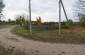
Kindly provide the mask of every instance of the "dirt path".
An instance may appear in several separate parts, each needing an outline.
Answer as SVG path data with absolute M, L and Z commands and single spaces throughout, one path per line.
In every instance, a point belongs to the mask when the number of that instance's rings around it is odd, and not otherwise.
M 30 54 L 28 55 L 85 55 L 85 45 L 84 44 L 78 45 L 74 44 L 76 45 L 72 44 L 63 44 L 49 43 L 45 43 L 37 41 L 29 40 L 25 39 L 21 37 L 17 37 L 19 36 L 13 34 L 10 32 L 12 28 L 13 27 L 7 27 L 9 28 L 0 29 L 0 43 L 7 48 L 10 48 L 11 46 L 15 48 L 15 49 L 19 49 L 24 51 L 28 53 Z

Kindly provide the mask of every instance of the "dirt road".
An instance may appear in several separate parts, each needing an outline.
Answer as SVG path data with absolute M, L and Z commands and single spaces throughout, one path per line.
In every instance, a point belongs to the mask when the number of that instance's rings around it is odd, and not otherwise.
M 54 43 L 46 43 L 37 41 L 29 40 L 28 38 L 28 40 L 24 38 L 18 36 L 11 33 L 11 29 L 14 27 L 6 27 L 8 28 L 0 29 L 0 41 L 1 45 L 2 45 L 7 48 L 14 47 L 16 49 L 18 49 L 26 52 L 27 53 L 29 54 L 27 55 L 85 55 L 85 44 L 79 44 L 81 45 L 75 44 L 62 44 L 56 43 L 58 44 Z

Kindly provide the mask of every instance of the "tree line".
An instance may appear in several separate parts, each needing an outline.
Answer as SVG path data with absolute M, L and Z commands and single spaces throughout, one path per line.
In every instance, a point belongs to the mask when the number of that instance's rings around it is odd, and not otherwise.
M 75 15 L 76 16 L 79 18 L 79 22 L 81 22 L 77 25 L 80 25 L 84 27 L 85 27 L 85 0 L 76 0 L 74 5 L 74 9 Z M 29 24 L 30 22 L 27 18 L 27 16 L 23 15 L 17 15 L 15 18 L 17 19 L 15 20 L 8 19 L 8 23 L 7 21 L 2 21 L 0 19 L 0 22 L 0 23 L 4 23 L 17 24 L 22 26 L 26 26 L 24 27 L 29 28 Z M 37 17 L 35 23 L 35 25 L 39 28 L 41 28 L 42 24 L 42 18 L 41 17 Z M 63 26 L 67 27 L 68 25 L 73 26 L 74 22 L 70 19 L 69 20 L 65 22 L 61 22 L 62 26 Z M 1 0 L 0 3 L 0 18 L 1 19 L 2 16 L 3 18 L 2 10 L 3 12 L 3 9 L 5 6 L 3 2 L 3 0 Z M 49 22 L 49 25 L 53 25 L 53 22 Z

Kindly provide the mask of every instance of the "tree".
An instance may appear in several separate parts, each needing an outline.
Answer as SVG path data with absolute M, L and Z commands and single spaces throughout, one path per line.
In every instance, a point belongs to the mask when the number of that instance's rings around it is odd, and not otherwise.
M 3 0 L 0 0 L 0 19 L 2 17 L 2 13 L 3 9 L 5 6 L 3 2 Z
M 80 18 L 80 25 L 84 27 L 85 27 L 85 16 L 82 16 L 81 20 Z
M 14 25 L 15 25 L 15 21 L 13 20 L 11 20 L 11 24 Z
M 11 19 L 8 19 L 8 23 L 11 24 Z
M 85 27 L 85 0 L 77 0 L 74 7 L 75 7 L 75 11 L 77 12 L 75 12 L 79 18 L 80 24 L 80 25 Z
M 27 30 L 29 27 L 29 20 L 25 20 L 25 24 L 24 25 Z
M 26 19 L 25 15 L 17 15 L 16 18 L 16 24 L 20 24 L 22 27 L 25 23 L 25 17 Z
M 78 17 L 79 14 L 85 14 L 85 0 L 76 0 L 74 6 L 74 11 L 75 13 L 74 14 Z
M 70 19 L 66 22 L 66 26 L 70 28 L 71 29 L 73 25 L 73 21 Z
M 38 19 L 37 17 L 37 23 L 36 23 L 39 28 L 41 27 L 42 21 L 40 16 Z

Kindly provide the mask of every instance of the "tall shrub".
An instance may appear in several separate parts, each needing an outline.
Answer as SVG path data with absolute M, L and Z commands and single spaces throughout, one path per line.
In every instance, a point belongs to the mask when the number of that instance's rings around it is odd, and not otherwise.
M 25 20 L 25 24 L 24 25 L 27 30 L 29 27 L 29 20 Z
M 37 27 L 39 27 L 40 29 L 42 22 L 41 17 L 39 17 L 38 19 L 37 17 L 37 22 L 36 23 Z
M 73 22 L 70 18 L 66 23 L 66 25 L 68 28 L 72 28 L 73 24 Z
M 85 16 L 82 16 L 82 18 L 80 18 L 80 25 L 84 27 L 85 27 Z

